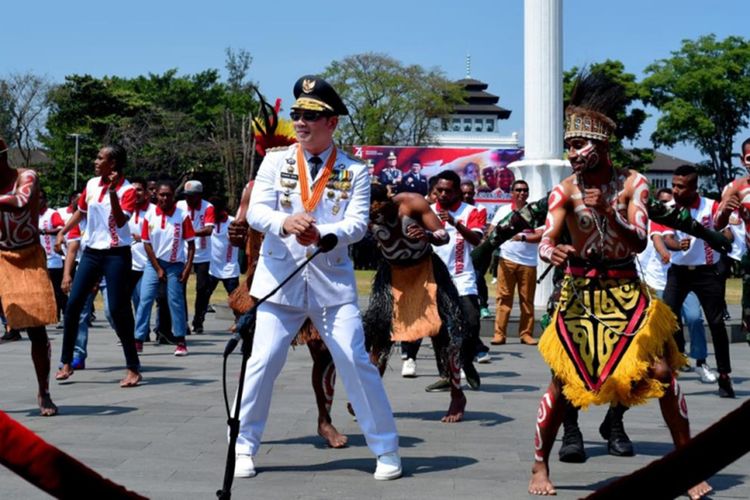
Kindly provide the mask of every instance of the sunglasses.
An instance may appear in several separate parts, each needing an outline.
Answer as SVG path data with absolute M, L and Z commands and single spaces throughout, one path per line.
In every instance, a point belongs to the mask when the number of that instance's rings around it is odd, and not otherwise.
M 514 189 L 515 192 L 524 193 L 528 193 L 529 191 L 529 189 L 525 189 L 522 188 L 518 189 Z
M 305 111 L 292 111 L 290 114 L 290 118 L 294 121 L 298 121 L 301 119 L 307 122 L 313 122 L 319 120 L 319 119 L 329 115 L 325 113 L 317 111 L 303 110 Z

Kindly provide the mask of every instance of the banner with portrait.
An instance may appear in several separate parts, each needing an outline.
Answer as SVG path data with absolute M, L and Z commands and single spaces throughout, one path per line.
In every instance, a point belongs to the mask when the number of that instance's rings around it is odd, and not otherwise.
M 500 204 L 510 202 L 510 193 L 515 177 L 507 165 L 523 158 L 523 149 L 505 149 L 393 146 L 353 146 L 353 154 L 369 165 L 371 175 L 376 176 L 381 184 L 391 185 L 397 193 L 404 190 L 415 192 L 422 192 L 420 178 L 427 179 L 445 169 L 453 169 L 463 181 L 473 181 L 476 191 L 476 203 L 484 206 L 488 211 L 488 222 Z

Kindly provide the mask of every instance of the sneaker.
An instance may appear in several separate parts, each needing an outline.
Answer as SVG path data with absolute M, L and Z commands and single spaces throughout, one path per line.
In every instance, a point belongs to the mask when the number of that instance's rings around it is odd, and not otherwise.
M 488 309 L 490 308 L 485 307 L 480 309 L 480 318 L 484 319 L 491 318 L 494 316 L 492 312 Z
M 243 454 L 237 454 L 235 462 L 234 477 L 241 478 L 250 478 L 255 476 L 256 472 L 252 456 Z
M 388 453 L 378 456 L 377 461 L 376 469 L 373 476 L 377 480 L 392 480 L 401 477 L 402 473 L 401 460 L 397 452 L 391 452 L 393 453 Z
M 708 364 L 704 362 L 704 364 L 697 366 L 696 370 L 699 376 L 701 382 L 705 384 L 713 384 L 717 382 L 717 378 L 716 373 L 712 372 Z
M 720 398 L 735 398 L 735 393 L 732 386 L 731 380 L 729 376 L 725 374 L 721 374 L 718 378 L 719 394 Z
M 207 307 L 206 312 L 209 313 L 214 313 L 216 312 L 215 308 L 211 305 L 209 304 Z
M 181 356 L 186 356 L 188 355 L 188 351 L 185 342 L 181 342 L 177 344 L 177 345 L 174 352 L 174 356 L 183 357 Z
M 407 359 L 403 361 L 401 375 L 405 378 L 412 378 L 416 377 L 416 361 L 413 359 Z
M 139 354 L 143 352 L 143 342 L 138 340 L 135 341 L 135 347 L 138 354 L 139 352 Z
M 491 363 L 491 357 L 489 353 L 490 352 L 481 352 L 476 356 L 475 361 L 478 363 L 483 364 L 487 364 Z
M 71 368 L 74 370 L 84 370 L 85 368 L 85 360 L 80 358 L 74 358 L 71 364 Z
M 425 392 L 445 392 L 450 390 L 451 385 L 449 380 L 445 378 L 440 378 L 435 382 L 425 387 Z
M 193 328 L 193 333 L 197 335 L 205 333 L 202 325 L 194 325 Z

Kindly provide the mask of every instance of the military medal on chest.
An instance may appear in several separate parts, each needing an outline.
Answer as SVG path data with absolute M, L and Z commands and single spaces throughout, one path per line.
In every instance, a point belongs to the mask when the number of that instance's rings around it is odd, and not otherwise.
M 296 160 L 293 158 L 287 158 L 286 161 L 287 165 L 280 174 L 281 178 L 280 183 L 284 190 L 280 200 L 281 207 L 287 208 L 291 207 L 292 203 L 290 198 L 291 192 L 297 185 L 299 178 L 298 174 L 295 171 L 295 166 Z
M 352 172 L 346 169 L 343 164 L 338 165 L 338 169 L 333 172 L 327 187 L 329 189 L 328 194 L 328 198 L 333 200 L 332 213 L 333 215 L 337 215 L 341 208 L 341 200 L 347 200 L 349 197 L 349 192 L 351 189 L 351 183 L 353 176 Z

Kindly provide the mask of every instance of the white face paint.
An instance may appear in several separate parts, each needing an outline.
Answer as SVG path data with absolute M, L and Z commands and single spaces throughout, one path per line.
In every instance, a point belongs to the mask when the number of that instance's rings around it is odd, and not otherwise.
M 590 139 L 578 138 L 572 138 L 567 141 L 568 153 L 568 158 L 575 172 L 582 172 L 596 166 L 599 162 L 600 156 L 597 150 L 596 144 Z

